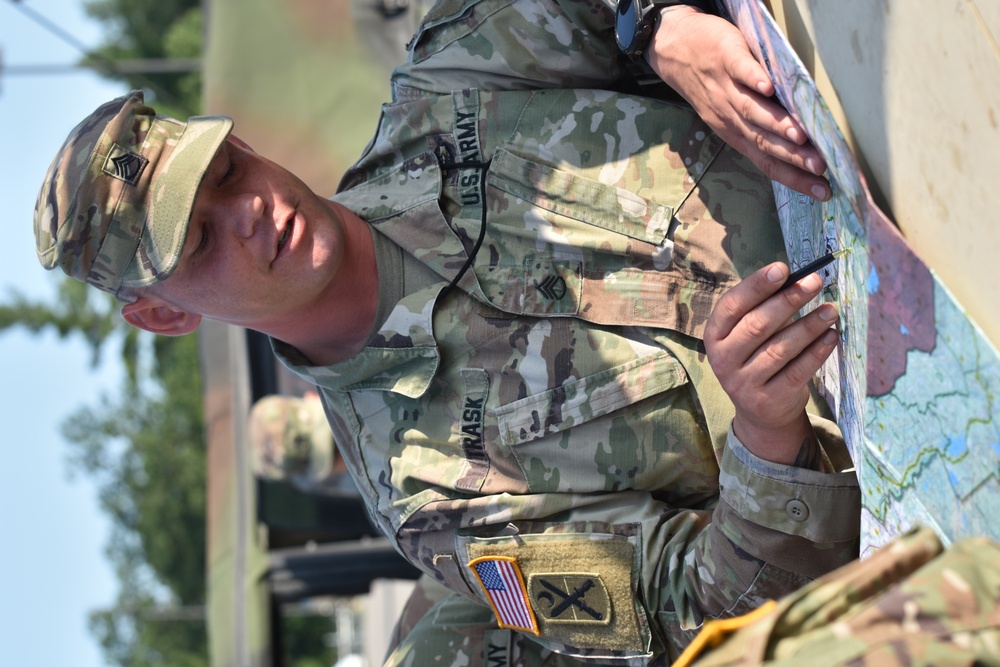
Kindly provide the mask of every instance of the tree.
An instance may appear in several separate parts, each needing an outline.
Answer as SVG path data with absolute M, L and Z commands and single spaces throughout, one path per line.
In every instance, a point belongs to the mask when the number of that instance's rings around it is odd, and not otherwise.
M 113 66 L 114 61 L 125 59 L 195 58 L 201 55 L 203 23 L 200 0 L 159 0 L 153 3 L 146 0 L 87 0 L 84 5 L 86 13 L 103 24 L 107 35 L 105 42 L 83 60 L 112 79 L 124 82 L 132 88 L 141 88 L 148 91 L 147 100 L 154 105 L 159 113 L 183 118 L 198 113 L 201 108 L 201 71 L 179 73 L 120 74 Z
M 51 328 L 61 336 L 80 335 L 89 343 L 96 366 L 110 341 L 118 341 L 126 370 L 118 396 L 102 396 L 96 405 L 83 406 L 63 423 L 63 433 L 69 443 L 71 470 L 94 479 L 99 491 L 99 504 L 112 520 L 111 537 L 106 551 L 121 585 L 114 606 L 91 614 L 90 627 L 110 663 L 124 667 L 202 667 L 208 664 L 207 634 L 204 621 L 206 449 L 202 411 L 201 378 L 196 336 L 168 338 L 142 334 L 125 323 L 118 314 L 119 302 L 71 278 L 62 278 L 54 303 L 35 302 L 16 292 L 0 308 L 0 330 L 20 325 L 36 333 Z M 105 25 L 108 39 L 84 60 L 109 77 L 147 91 L 146 99 L 161 113 L 184 118 L 201 110 L 201 72 L 174 74 L 120 74 L 113 66 L 114 59 L 199 57 L 202 49 L 202 18 L 200 0 L 90 0 L 84 5 L 87 13 Z M 328 664 L 329 651 L 320 642 L 329 620 L 300 619 L 293 622 L 287 642 L 309 653 L 298 658 Z
M 80 333 L 90 345 L 95 365 L 108 342 L 120 339 L 127 370 L 117 397 L 102 396 L 96 405 L 84 406 L 63 422 L 63 433 L 69 443 L 71 471 L 89 476 L 98 487 L 99 505 L 112 521 L 111 536 L 106 551 L 120 584 L 115 606 L 92 614 L 90 626 L 110 663 L 124 666 L 169 665 L 207 665 L 207 639 L 203 615 L 205 559 L 205 447 L 197 340 L 194 335 L 175 338 L 156 337 L 138 332 L 119 318 L 117 301 L 74 280 L 64 278 L 53 305 L 34 302 L 15 292 L 9 305 L 0 306 L 0 330 L 19 324 L 35 332 L 53 328 L 63 337 Z
M 155 339 L 141 334 L 121 320 L 118 301 L 70 278 L 62 278 L 54 303 L 37 303 L 15 292 L 0 310 L 0 331 L 19 324 L 31 331 L 54 330 L 62 337 L 80 334 L 92 349 L 92 364 L 97 365 L 109 341 L 119 341 L 126 371 L 118 397 L 102 397 L 97 405 L 83 407 L 63 423 L 63 432 L 70 445 L 71 470 L 94 479 L 99 491 L 99 503 L 113 523 L 106 551 L 121 584 L 115 607 L 92 613 L 90 626 L 110 663 L 121 665 L 207 665 L 207 639 L 201 606 L 204 602 L 205 543 L 205 448 L 196 337 Z M 160 112 L 184 117 L 201 109 L 201 72 L 173 74 L 117 74 L 112 61 L 123 58 L 188 58 L 200 56 L 202 40 L 200 0 L 92 0 L 84 6 L 87 13 L 105 25 L 107 40 L 83 60 L 110 78 L 147 91 L 147 98 Z
M 73 333 L 81 334 L 92 349 L 92 365 L 97 365 L 103 345 L 115 333 L 119 334 L 122 341 L 121 353 L 130 377 L 134 382 L 137 350 L 138 332 L 125 324 L 119 316 L 113 298 L 94 291 L 79 281 L 64 278 L 59 285 L 55 304 L 46 304 L 32 301 L 16 291 L 12 291 L 9 303 L 0 307 L 0 332 L 13 325 L 20 325 L 35 333 L 47 328 L 54 329 L 62 339 Z

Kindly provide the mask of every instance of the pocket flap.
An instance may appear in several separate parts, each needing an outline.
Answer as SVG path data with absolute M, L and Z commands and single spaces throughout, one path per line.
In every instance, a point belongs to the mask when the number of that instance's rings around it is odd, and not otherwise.
M 663 350 L 589 376 L 566 382 L 560 386 L 541 393 L 532 395 L 495 409 L 501 442 L 508 447 L 514 446 L 571 428 L 687 382 L 687 373 L 679 361 L 668 352 Z

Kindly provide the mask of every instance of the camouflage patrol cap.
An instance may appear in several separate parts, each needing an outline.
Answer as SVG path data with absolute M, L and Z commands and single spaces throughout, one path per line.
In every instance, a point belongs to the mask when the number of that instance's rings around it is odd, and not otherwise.
M 331 474 L 336 457 L 335 444 L 320 400 L 316 394 L 308 394 L 303 397 L 272 395 L 261 398 L 251 407 L 248 432 L 253 458 L 253 468 L 256 475 L 269 479 L 286 479 L 303 486 L 310 486 L 321 481 Z
M 232 119 L 222 116 L 192 117 L 186 123 L 158 114 L 145 104 L 142 91 L 134 91 L 100 107 L 72 130 L 49 168 L 35 205 L 34 228 L 38 258 L 46 269 L 61 268 L 66 274 L 118 296 L 123 288 L 148 286 L 167 278 L 177 266 L 186 237 L 187 225 L 197 190 L 208 165 L 232 129 Z

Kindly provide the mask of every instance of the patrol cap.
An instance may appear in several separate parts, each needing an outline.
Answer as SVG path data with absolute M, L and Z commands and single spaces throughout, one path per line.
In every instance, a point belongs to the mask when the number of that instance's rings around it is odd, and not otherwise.
M 311 486 L 322 481 L 331 474 L 336 457 L 335 443 L 318 395 L 310 393 L 303 397 L 279 395 L 268 395 L 256 401 L 250 410 L 248 432 L 252 454 L 254 474 L 269 479 L 288 479 L 303 486 Z
M 177 266 L 184 244 L 193 202 L 205 171 L 233 127 L 233 119 L 223 116 L 191 117 L 186 123 L 158 114 L 145 104 L 142 91 L 134 91 L 100 107 L 72 130 L 47 171 L 35 206 L 34 228 L 38 258 L 46 269 L 61 268 L 68 275 L 118 296 L 123 288 L 149 286 L 168 277 Z

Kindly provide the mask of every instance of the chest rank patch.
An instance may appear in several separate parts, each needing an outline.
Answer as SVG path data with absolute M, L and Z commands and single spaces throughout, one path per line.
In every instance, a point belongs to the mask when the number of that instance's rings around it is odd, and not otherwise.
M 540 573 L 530 575 L 528 581 L 529 598 L 536 613 L 546 623 L 560 623 L 582 625 L 606 625 L 611 622 L 612 610 L 609 594 L 599 574 L 575 573 Z
M 567 294 L 567 286 L 565 280 L 561 276 L 555 275 L 550 275 L 538 282 L 537 280 L 534 284 L 537 290 L 546 298 L 552 300 L 560 300 Z

